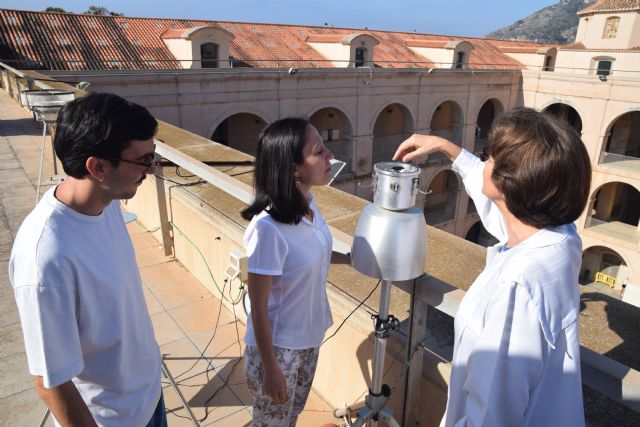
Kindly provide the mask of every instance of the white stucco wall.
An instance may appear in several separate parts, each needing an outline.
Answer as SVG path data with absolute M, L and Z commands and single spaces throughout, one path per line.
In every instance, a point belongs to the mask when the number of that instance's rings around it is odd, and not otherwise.
M 440 48 L 435 48 L 413 47 L 408 47 L 413 51 L 424 57 L 426 61 L 427 60 L 435 63 L 437 68 L 450 68 L 455 61 L 454 50 L 450 49 Z
M 182 68 L 187 69 L 195 68 L 193 60 L 194 59 L 190 41 L 186 39 L 163 39 L 164 43 L 169 49 L 171 53 L 174 57 L 180 61 Z
M 507 52 L 506 55 L 516 60 L 530 69 L 538 71 L 544 64 L 545 55 L 540 54 L 536 53 L 511 53 Z
M 614 58 L 615 60 L 612 65 L 613 76 L 618 77 L 640 77 L 640 52 L 624 52 L 600 51 L 571 51 L 561 50 L 557 53 L 555 69 L 558 72 L 581 74 L 595 74 L 595 69 L 597 65 L 594 58 Z
M 350 59 L 350 46 L 339 43 L 307 43 L 332 63 L 326 65 L 342 68 L 348 67 Z
M 582 42 L 586 48 L 623 49 L 627 49 L 637 46 L 640 39 L 640 26 L 637 25 L 640 12 L 632 12 L 598 13 L 580 18 L 579 27 L 576 38 L 576 42 Z M 603 38 L 607 19 L 611 17 L 620 17 L 616 38 Z

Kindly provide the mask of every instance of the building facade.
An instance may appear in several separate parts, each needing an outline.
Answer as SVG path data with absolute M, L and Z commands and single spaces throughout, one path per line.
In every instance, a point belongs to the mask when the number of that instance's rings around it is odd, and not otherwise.
M 575 43 L 568 45 L 544 45 L 538 43 L 364 30 L 244 23 L 95 16 L 0 10 L 0 60 L 13 67 L 38 69 L 62 80 L 92 82 L 92 90 L 113 91 L 145 105 L 160 119 L 246 153 L 254 153 L 257 134 L 268 122 L 290 115 L 308 116 L 337 158 L 348 163 L 347 172 L 338 179 L 335 186 L 364 198 L 371 197 L 370 176 L 373 164 L 390 159 L 398 144 L 414 132 L 440 135 L 475 153 L 488 144 L 487 135 L 495 116 L 521 105 L 547 111 L 568 121 L 580 133 L 593 163 L 593 179 L 589 204 L 577 224 L 583 239 L 584 251 L 581 281 L 588 282 L 610 276 L 618 288 L 626 281 L 625 300 L 640 306 L 640 1 L 603 0 L 579 12 L 580 22 Z M 446 159 L 435 155 L 423 160 L 419 186 L 432 194 L 418 201 L 428 224 L 486 246 L 493 243 Z

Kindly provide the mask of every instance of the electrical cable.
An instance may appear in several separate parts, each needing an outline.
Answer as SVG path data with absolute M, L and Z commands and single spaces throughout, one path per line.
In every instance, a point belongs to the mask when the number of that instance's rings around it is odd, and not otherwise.
M 182 235 L 185 239 L 196 251 L 199 255 L 205 266 L 211 280 L 223 299 L 233 305 L 239 304 L 242 300 L 241 295 L 244 289 L 244 285 L 241 283 L 239 291 L 240 296 L 236 299 L 231 298 L 227 298 L 224 294 L 224 288 L 221 290 L 219 286 L 204 255 L 200 249 L 176 224 L 169 220 L 169 224 Z M 227 281 L 225 278 L 225 286 Z
M 239 319 L 235 310 L 235 305 L 232 305 L 234 320 L 226 324 L 235 323 L 236 341 L 239 351 L 238 359 L 233 364 L 226 379 L 224 379 L 222 384 L 211 394 L 204 404 L 204 409 L 205 413 L 203 417 L 197 420 L 203 423 L 209 416 L 210 403 L 224 387 L 235 385 L 229 382 L 237 366 L 242 360 L 240 337 L 238 326 Z M 177 379 L 193 369 L 201 360 L 206 359 L 205 354 L 208 348 L 215 338 L 219 325 L 220 316 L 222 311 L 222 305 L 220 303 L 213 335 L 205 347 L 200 353 L 200 355 L 191 367 L 173 378 Z M 202 387 L 210 382 L 209 372 L 218 370 L 212 365 L 211 360 L 207 360 L 207 368 L 204 373 L 206 377 L 207 383 L 205 384 L 186 385 L 178 382 L 176 384 L 183 387 Z M 172 410 L 168 410 L 168 412 L 179 418 L 189 419 L 188 417 L 177 414 Z M 222 289 L 226 289 L 227 281 L 226 279 Z M 231 285 L 229 289 L 231 292 Z
M 177 165 L 176 164 L 175 173 L 176 175 L 181 178 L 188 179 L 195 177 L 196 175 L 193 174 L 189 175 L 184 175 L 180 174 L 180 172 L 181 166 Z
M 357 305 L 355 309 L 350 312 L 348 316 L 344 319 L 332 335 L 324 339 L 320 346 L 321 347 L 330 339 L 334 337 L 339 331 L 350 317 L 368 300 L 378 287 L 380 285 L 381 281 L 380 279 L 378 282 L 369 294 Z
M 204 348 L 200 353 L 200 355 L 196 361 L 186 370 L 179 374 L 174 376 L 176 380 L 180 378 L 193 369 L 197 364 L 201 360 L 205 358 L 205 354 L 208 349 L 210 345 L 213 341 L 217 333 L 220 318 L 222 311 L 222 303 L 220 303 L 219 306 L 215 324 L 213 330 L 214 328 L 213 334 Z M 224 280 L 223 291 L 226 286 L 228 280 Z M 207 371 L 211 365 L 210 360 L 208 363 Z
M 234 223 L 240 225 L 244 224 L 240 223 L 234 218 L 221 211 L 204 199 L 185 188 L 184 191 L 196 199 L 201 203 L 201 206 L 205 205 L 214 210 L 226 218 Z M 169 178 L 162 176 L 154 175 L 155 178 L 159 179 L 175 184 L 175 188 L 176 187 L 180 188 L 193 186 L 201 184 L 208 183 L 204 179 L 193 183 L 181 183 Z

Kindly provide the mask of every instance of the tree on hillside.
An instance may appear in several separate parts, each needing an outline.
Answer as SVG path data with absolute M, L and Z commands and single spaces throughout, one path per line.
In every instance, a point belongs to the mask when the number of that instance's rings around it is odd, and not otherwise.
M 64 13 L 70 13 L 68 12 L 62 8 L 58 7 L 47 7 L 45 10 L 45 12 L 49 12 Z
M 93 5 L 88 8 L 89 9 L 83 13 L 88 14 L 89 14 L 105 16 L 125 16 L 121 13 L 110 11 L 106 8 L 107 7 Z

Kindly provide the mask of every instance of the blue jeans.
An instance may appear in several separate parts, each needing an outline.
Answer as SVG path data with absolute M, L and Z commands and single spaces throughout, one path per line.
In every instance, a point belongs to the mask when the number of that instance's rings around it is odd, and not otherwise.
M 161 394 L 158 404 L 151 418 L 146 427 L 168 427 L 165 408 L 164 404 L 163 395 Z

